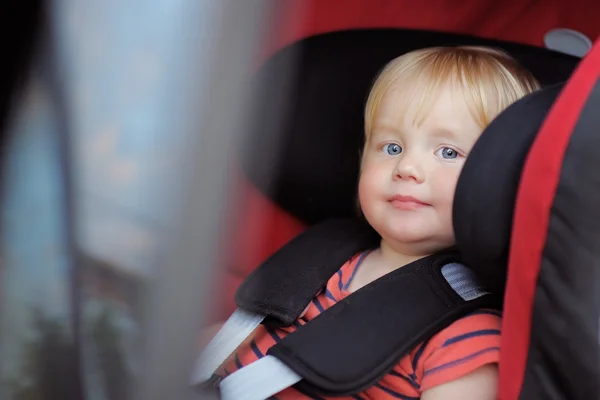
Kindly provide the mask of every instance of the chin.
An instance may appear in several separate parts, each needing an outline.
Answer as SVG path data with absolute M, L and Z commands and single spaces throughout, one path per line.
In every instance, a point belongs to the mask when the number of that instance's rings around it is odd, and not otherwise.
M 410 226 L 413 224 L 405 224 L 402 228 L 398 223 L 393 226 L 387 226 L 378 233 L 388 242 L 401 244 L 409 246 L 424 247 L 432 250 L 433 252 L 454 246 L 454 239 L 452 233 L 444 234 L 441 229 L 431 229 L 431 224 L 424 230 L 424 224 L 419 224 L 419 226 Z
M 421 227 L 415 229 L 411 229 L 410 227 L 399 228 L 395 226 L 381 231 L 380 234 L 383 238 L 387 238 L 386 240 L 403 243 L 418 243 L 428 241 L 433 239 L 436 235 L 428 229 L 426 230 Z

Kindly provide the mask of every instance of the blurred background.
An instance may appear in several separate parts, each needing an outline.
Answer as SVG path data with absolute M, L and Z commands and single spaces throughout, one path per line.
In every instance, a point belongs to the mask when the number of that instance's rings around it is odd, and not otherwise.
M 228 187 L 233 152 L 244 117 L 244 106 L 248 93 L 247 79 L 256 64 L 275 9 L 270 1 L 155 0 L 151 2 L 106 0 L 102 2 L 58 0 L 20 8 L 22 18 L 38 20 L 38 36 L 29 55 L 31 62 L 21 74 L 22 83 L 6 126 L 10 135 L 4 147 L 2 231 L 2 246 L 0 318 L 0 399 L 68 399 L 185 398 L 191 395 L 188 382 L 203 317 L 211 309 L 210 291 L 220 256 L 218 251 L 236 188 Z

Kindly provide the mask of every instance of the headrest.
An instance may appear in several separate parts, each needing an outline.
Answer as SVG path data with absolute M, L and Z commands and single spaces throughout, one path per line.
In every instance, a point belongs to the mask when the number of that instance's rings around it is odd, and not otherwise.
M 478 277 L 491 289 L 497 293 L 503 293 L 506 280 L 506 269 L 515 203 L 521 175 L 526 157 L 543 122 L 551 107 L 563 88 L 563 84 L 557 84 L 529 95 L 510 106 L 495 119 L 482 134 L 474 146 L 465 163 L 457 184 L 454 203 L 453 218 L 457 245 L 465 262 L 478 273 Z
M 598 175 L 600 134 L 600 41 L 597 42 L 562 90 L 537 134 L 525 161 L 516 198 L 508 263 L 508 277 L 504 305 L 498 399 L 600 399 L 600 206 L 600 180 Z
M 394 29 L 379 29 L 337 32 L 311 37 L 285 48 L 271 58 L 259 71 L 256 81 L 257 89 L 250 112 L 251 120 L 242 150 L 243 170 L 250 181 L 279 207 L 306 224 L 313 224 L 329 218 L 356 216 L 356 192 L 359 167 L 359 154 L 363 141 L 363 108 L 371 85 L 378 71 L 390 60 L 409 51 L 425 47 L 445 45 L 482 45 L 499 47 L 510 53 L 527 68 L 545 85 L 566 81 L 579 61 L 578 58 L 537 47 L 445 33 Z

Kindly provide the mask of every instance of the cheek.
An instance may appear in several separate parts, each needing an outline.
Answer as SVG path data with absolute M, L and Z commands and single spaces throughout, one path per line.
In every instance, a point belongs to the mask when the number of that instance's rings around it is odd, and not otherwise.
M 447 170 L 440 174 L 436 175 L 436 179 L 433 183 L 433 187 L 437 188 L 436 193 L 437 200 L 447 208 L 450 209 L 452 208 L 456 186 L 462 165 L 461 168 Z
M 369 208 L 368 207 L 372 200 L 376 195 L 377 191 L 377 175 L 375 170 L 371 168 L 367 167 L 363 167 L 359 178 L 358 189 L 358 197 L 359 203 L 364 213 L 365 207 Z
M 362 171 L 361 174 L 359 178 L 358 187 L 358 199 L 360 207 L 363 208 L 366 201 L 367 201 L 369 191 L 369 183 L 370 183 L 368 179 L 365 179 L 365 175 Z

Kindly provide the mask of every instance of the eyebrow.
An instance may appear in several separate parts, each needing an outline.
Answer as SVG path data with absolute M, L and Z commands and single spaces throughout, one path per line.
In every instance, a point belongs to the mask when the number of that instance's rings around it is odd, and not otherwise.
M 452 130 L 445 128 L 438 128 L 433 131 L 433 136 L 441 138 L 445 138 L 457 140 L 460 139 L 458 135 Z
M 454 130 L 449 129 L 444 127 L 438 127 L 432 130 L 431 136 L 434 138 L 443 139 L 447 139 L 453 141 L 459 142 L 464 139 Z M 371 137 L 379 135 L 397 135 L 401 134 L 400 129 L 387 124 L 379 124 L 373 126 L 370 136 Z
M 390 125 L 377 124 L 372 127 L 371 131 L 372 135 L 374 133 L 387 133 L 396 134 L 401 133 L 399 129 Z

